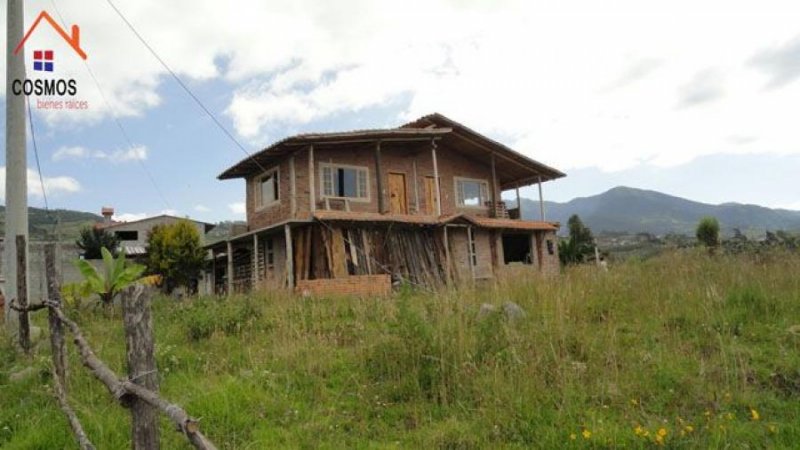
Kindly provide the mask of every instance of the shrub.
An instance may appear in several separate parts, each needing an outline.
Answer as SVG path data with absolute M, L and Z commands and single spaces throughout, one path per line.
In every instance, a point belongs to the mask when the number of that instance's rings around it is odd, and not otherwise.
M 698 241 L 710 249 L 716 248 L 719 244 L 719 239 L 720 225 L 716 218 L 709 216 L 702 218 L 698 224 L 696 231 L 696 236 Z

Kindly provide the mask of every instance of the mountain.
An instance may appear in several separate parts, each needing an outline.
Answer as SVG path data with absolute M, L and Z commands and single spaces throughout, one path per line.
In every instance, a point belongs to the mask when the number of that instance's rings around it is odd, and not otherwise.
M 32 207 L 28 207 L 29 232 L 31 240 L 41 240 L 57 231 L 58 236 L 64 240 L 73 240 L 77 238 L 81 228 L 102 220 L 101 216 L 92 213 L 63 209 L 48 210 Z M 5 229 L 5 206 L 0 205 L 0 233 L 4 233 Z
M 767 230 L 800 230 L 800 211 L 767 208 L 762 206 L 731 203 L 716 205 L 701 203 L 653 191 L 624 187 L 617 187 L 595 196 L 577 198 L 565 203 L 545 202 L 546 219 L 565 223 L 572 214 L 578 214 L 581 218 L 595 233 L 624 232 L 636 233 L 643 232 L 659 235 L 673 233 L 693 235 L 698 222 L 702 216 L 714 216 L 719 220 L 723 233 L 730 234 L 735 227 L 748 234 L 762 234 Z M 539 220 L 539 205 L 537 201 L 522 198 L 523 218 L 528 219 Z

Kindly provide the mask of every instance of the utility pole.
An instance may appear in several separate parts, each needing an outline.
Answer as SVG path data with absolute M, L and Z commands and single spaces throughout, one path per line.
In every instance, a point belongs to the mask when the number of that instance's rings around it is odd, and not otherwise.
M 9 308 L 10 300 L 19 298 L 17 290 L 17 254 L 16 237 L 20 235 L 25 236 L 26 256 L 28 237 L 26 125 L 25 112 L 25 98 L 23 94 L 15 95 L 12 90 L 13 80 L 25 80 L 25 62 L 24 49 L 14 56 L 14 49 L 22 39 L 24 34 L 24 17 L 23 0 L 7 0 L 7 37 L 6 60 L 6 178 L 5 201 L 6 205 L 5 218 L 4 266 L 5 290 L 5 321 L 9 329 L 16 329 L 18 325 L 17 313 Z

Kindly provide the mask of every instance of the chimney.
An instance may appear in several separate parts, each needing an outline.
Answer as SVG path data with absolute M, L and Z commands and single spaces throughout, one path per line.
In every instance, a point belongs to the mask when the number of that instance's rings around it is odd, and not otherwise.
M 80 30 L 78 25 L 72 25 L 71 30 L 71 39 L 74 47 L 80 47 Z
M 102 207 L 101 212 L 101 214 L 104 218 L 104 224 L 109 225 L 107 224 L 111 224 L 113 215 L 114 215 L 114 211 L 113 207 Z

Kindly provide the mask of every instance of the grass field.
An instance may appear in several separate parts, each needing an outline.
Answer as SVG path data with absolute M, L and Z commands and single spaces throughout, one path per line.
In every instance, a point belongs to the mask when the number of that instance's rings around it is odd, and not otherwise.
M 222 448 L 647 448 L 662 445 L 672 448 L 798 448 L 800 431 L 800 255 L 779 253 L 756 256 L 712 256 L 690 250 L 612 266 L 607 274 L 590 267 L 571 268 L 554 280 L 517 274 L 495 285 L 437 294 L 407 291 L 388 299 L 302 299 L 268 294 L 225 300 L 201 299 L 179 302 L 159 298 L 156 304 L 157 357 L 163 394 L 200 418 L 204 432 Z M 5 336 L 0 336 L 0 448 L 74 448 L 66 421 L 50 396 L 46 343 L 30 361 L 14 351 Z M 104 387 L 82 370 L 71 345 L 70 396 L 91 439 L 102 449 L 128 449 L 128 412 L 115 404 Z M 124 346 L 120 315 L 108 319 L 102 312 L 72 311 L 100 357 L 123 374 Z M 526 317 L 510 323 L 500 315 L 477 319 L 481 303 L 499 304 L 513 300 L 528 312 Z M 163 421 L 162 448 L 187 448 L 184 438 Z M 7 374 L 32 364 L 41 374 L 13 383 Z M 37 313 L 37 322 L 43 326 L 44 313 Z

